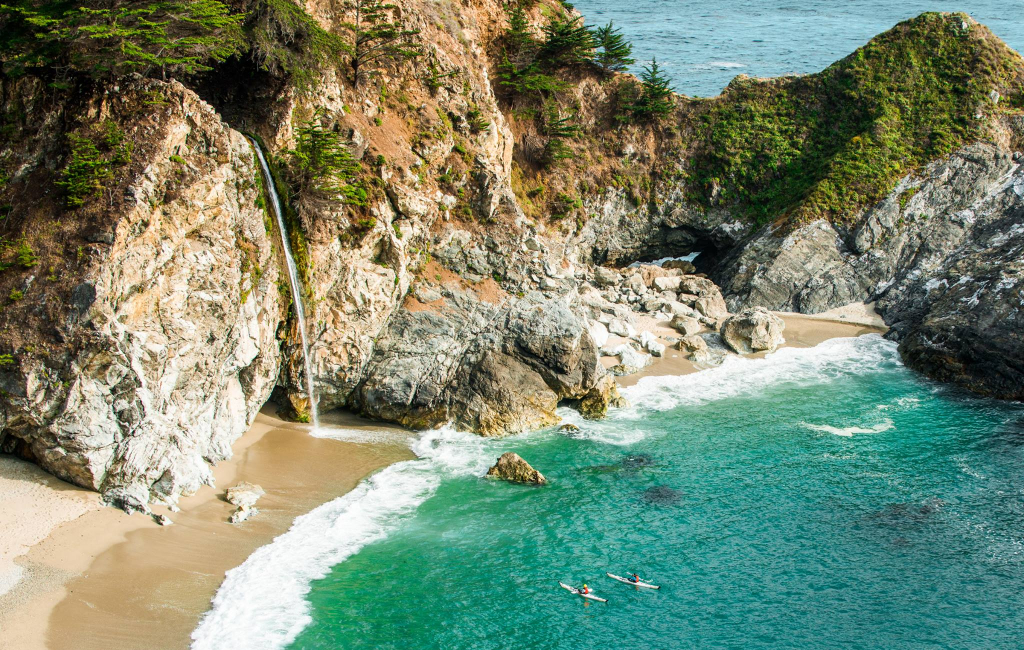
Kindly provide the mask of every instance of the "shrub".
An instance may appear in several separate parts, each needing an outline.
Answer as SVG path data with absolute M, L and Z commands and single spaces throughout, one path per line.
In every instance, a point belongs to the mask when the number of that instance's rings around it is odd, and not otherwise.
M 421 33 L 417 30 L 406 29 L 393 17 L 398 7 L 383 0 L 346 0 L 344 5 L 353 17 L 352 21 L 344 24 L 353 33 L 350 47 L 353 82 L 357 87 L 360 81 L 377 73 L 381 67 L 390 63 L 400 62 L 419 56 L 422 52 L 421 47 L 415 38 Z
M 60 178 L 55 184 L 64 190 L 66 206 L 70 208 L 83 206 L 87 199 L 102 193 L 105 181 L 112 179 L 111 164 L 92 141 L 71 132 L 68 136 L 71 151 L 68 163 L 61 173 Z

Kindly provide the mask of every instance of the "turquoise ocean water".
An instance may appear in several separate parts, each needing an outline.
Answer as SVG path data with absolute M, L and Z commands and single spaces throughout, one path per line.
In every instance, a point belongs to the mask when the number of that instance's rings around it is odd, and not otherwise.
M 565 415 L 584 429 L 576 438 L 550 430 L 496 442 L 443 429 L 426 434 L 413 445 L 421 459 L 389 467 L 349 494 L 305 516 L 286 534 L 230 573 L 211 613 L 196 632 L 196 648 L 617 648 L 1021 648 L 1024 620 L 1024 406 L 979 400 L 923 380 L 900 364 L 894 345 L 876 336 L 832 340 L 812 349 L 785 349 L 765 359 L 731 359 L 721 368 L 683 377 L 649 378 L 625 392 L 634 405 L 594 424 Z M 517 486 L 481 477 L 500 452 L 515 450 L 546 474 L 552 484 L 542 488 Z M 663 586 L 660 592 L 640 591 L 604 576 L 633 570 Z M 559 588 L 557 582 L 587 583 L 610 603 L 589 603 Z
M 901 365 L 893 343 L 869 336 L 829 341 L 813 349 L 785 349 L 765 359 L 731 359 L 721 368 L 683 377 L 649 378 L 625 392 L 633 405 L 596 424 L 563 414 L 584 429 L 576 438 L 550 430 L 504 440 L 488 440 L 447 429 L 426 433 L 412 444 L 419 459 L 388 467 L 348 494 L 298 519 L 292 529 L 230 572 L 194 637 L 194 650 L 264 649 L 658 648 L 1024 648 L 1024 406 L 983 401 L 921 379 Z M 973 0 L 954 2 L 857 0 L 824 3 L 583 0 L 575 3 L 593 24 L 614 20 L 634 42 L 641 64 L 656 55 L 672 73 L 677 90 L 694 95 L 716 95 L 736 73 L 766 76 L 818 71 L 904 18 L 929 10 L 966 10 L 1017 49 L 1024 48 L 1020 1 Z M 517 451 L 552 481 L 543 489 L 515 486 L 482 478 L 503 451 Z M 664 586 L 660 592 L 641 592 L 603 576 L 632 570 Z M 559 588 L 557 582 L 587 583 L 610 603 L 589 603 Z M 323 433 L 353 439 L 342 430 Z
M 1024 2 L 1017 0 L 816 0 L 804 3 L 787 0 L 644 0 L 635 3 L 616 0 L 579 0 L 574 2 L 589 24 L 605 24 L 611 19 L 634 44 L 638 70 L 654 56 L 664 65 L 677 91 L 694 96 L 716 96 L 735 75 L 776 76 L 817 72 L 854 51 L 876 35 L 905 20 L 926 11 L 960 11 L 972 15 L 1018 51 L 1024 51 Z

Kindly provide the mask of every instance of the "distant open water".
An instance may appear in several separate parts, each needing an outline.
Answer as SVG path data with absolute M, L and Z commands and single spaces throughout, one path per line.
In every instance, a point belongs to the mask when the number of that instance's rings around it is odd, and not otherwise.
M 633 43 L 637 71 L 654 57 L 665 67 L 677 91 L 692 96 L 715 96 L 738 74 L 765 77 L 818 72 L 901 21 L 928 11 L 962 11 L 984 24 L 1017 51 L 1024 49 L 1024 3 L 1020 0 L 814 0 L 795 2 L 788 0 L 579 0 L 573 4 L 582 12 L 588 24 L 603 25 L 612 20 Z

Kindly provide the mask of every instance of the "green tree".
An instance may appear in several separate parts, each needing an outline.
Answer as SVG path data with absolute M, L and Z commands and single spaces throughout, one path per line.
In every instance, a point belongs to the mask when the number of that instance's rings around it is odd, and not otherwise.
M 248 16 L 245 27 L 250 49 L 250 55 L 261 68 L 275 75 L 286 75 L 301 92 L 312 87 L 320 70 L 347 52 L 349 47 L 340 37 L 325 30 L 314 19 L 292 0 L 249 0 L 246 6 Z
M 561 161 L 573 158 L 575 155 L 567 141 L 577 138 L 581 134 L 581 129 L 578 123 L 578 116 L 575 112 L 564 116 L 555 102 L 550 102 L 546 108 L 543 132 L 548 136 L 541 162 L 545 167 L 551 167 L 556 165 Z
M 555 17 L 542 29 L 545 39 L 540 46 L 537 58 L 544 65 L 550 69 L 576 66 L 593 59 L 595 46 L 594 36 L 590 29 L 582 23 L 582 17 L 567 19 Z
M 345 6 L 353 16 L 353 20 L 344 24 L 353 33 L 352 56 L 353 82 L 357 87 L 360 81 L 377 72 L 385 65 L 392 62 L 399 62 L 419 56 L 422 52 L 420 45 L 416 42 L 415 37 L 419 35 L 419 30 L 405 29 L 393 16 L 398 6 L 381 0 L 346 0 Z
M 160 75 L 191 74 L 209 69 L 209 63 L 223 61 L 241 49 L 241 15 L 232 13 L 225 4 L 216 0 L 171 0 L 147 2 L 106 1 L 90 6 L 75 6 L 70 3 L 41 3 L 30 0 L 16 0 L 12 5 L 0 4 L 0 23 L 4 36 L 0 43 L 0 54 L 6 71 L 17 73 L 29 68 L 52 67 L 87 73 L 96 78 L 113 78 L 135 72 L 148 76 L 159 70 Z
M 297 128 L 295 149 L 287 151 L 290 184 L 298 196 L 300 205 L 313 209 L 327 205 L 347 203 L 364 206 L 367 198 L 365 188 L 357 180 L 361 167 L 339 132 L 326 126 L 328 116 L 323 108 L 316 110 L 312 118 Z
M 673 105 L 671 84 L 669 79 L 662 72 L 655 59 L 652 59 L 652 63 L 645 67 L 641 75 L 641 82 L 639 94 L 632 106 L 632 114 L 639 119 L 656 119 L 664 116 L 671 112 Z
M 594 61 L 607 73 L 624 71 L 636 61 L 632 57 L 632 46 L 622 35 L 618 29 L 610 21 L 606 26 L 597 28 L 594 32 L 594 40 L 599 51 L 595 53 Z

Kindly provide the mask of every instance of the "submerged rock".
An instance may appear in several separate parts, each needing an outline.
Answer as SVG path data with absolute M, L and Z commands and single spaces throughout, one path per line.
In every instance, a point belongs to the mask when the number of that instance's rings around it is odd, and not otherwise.
M 643 496 L 644 501 L 651 504 L 660 505 L 673 505 L 679 502 L 682 496 L 681 492 L 667 486 L 662 485 L 651 487 L 644 491 Z
M 544 485 L 548 483 L 545 477 L 517 454 L 513 452 L 505 452 L 497 461 L 495 465 L 488 470 L 487 476 L 499 478 L 516 483 L 536 485 Z
M 762 351 L 774 351 L 777 347 L 785 342 L 782 333 L 785 327 L 784 322 L 778 317 L 761 307 L 755 307 L 730 318 L 722 326 L 721 335 L 726 344 L 736 352 L 740 354 Z
M 650 467 L 654 465 L 654 460 L 650 455 L 642 454 L 631 454 L 621 461 L 623 468 L 629 470 L 635 470 L 646 467 Z
M 560 432 L 572 434 L 580 432 L 580 428 L 572 423 L 563 425 L 559 429 Z

